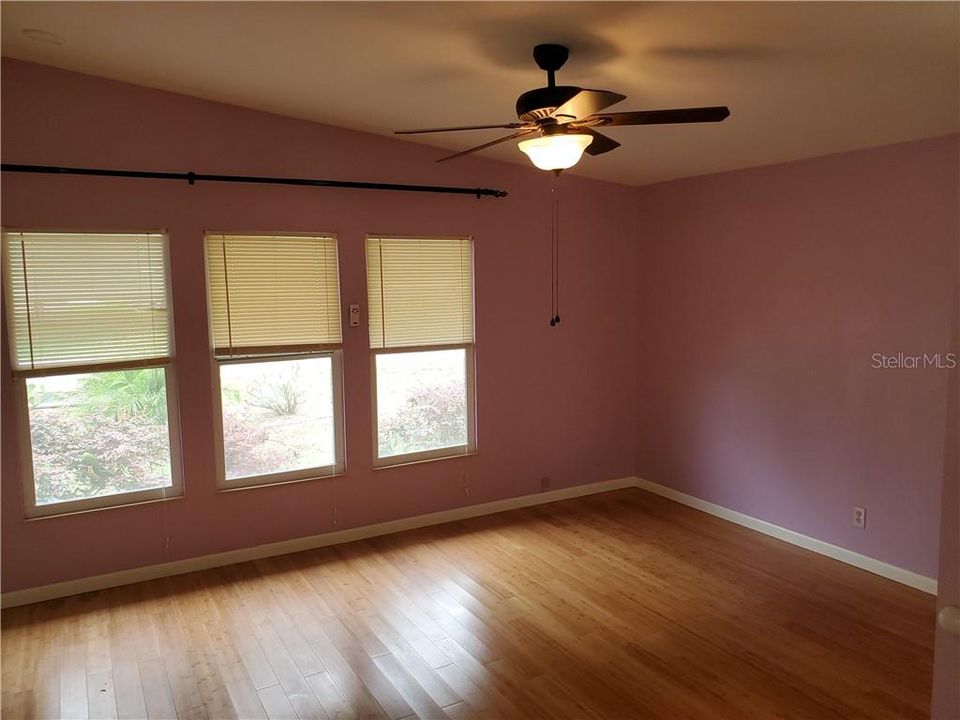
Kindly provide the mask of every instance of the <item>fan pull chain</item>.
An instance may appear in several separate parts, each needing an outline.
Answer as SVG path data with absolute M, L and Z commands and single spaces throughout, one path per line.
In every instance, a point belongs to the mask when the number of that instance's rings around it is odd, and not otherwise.
M 549 323 L 551 327 L 555 326 L 556 286 L 555 288 L 556 266 L 556 260 L 554 244 L 555 228 L 555 216 L 554 212 L 555 202 L 555 195 L 556 189 L 552 186 L 550 198 L 550 264 L 550 316 Z
M 559 246 L 559 199 L 557 191 L 559 180 L 559 174 L 551 187 L 551 311 L 550 326 L 554 327 L 560 323 L 559 306 L 559 263 L 560 259 Z
M 555 322 L 558 326 L 560 323 L 560 316 L 559 312 L 560 300 L 560 263 L 559 208 L 559 192 L 554 196 L 554 234 L 555 238 L 556 268 L 556 275 L 555 286 L 556 284 Z M 559 172 L 555 181 L 556 190 L 559 186 Z

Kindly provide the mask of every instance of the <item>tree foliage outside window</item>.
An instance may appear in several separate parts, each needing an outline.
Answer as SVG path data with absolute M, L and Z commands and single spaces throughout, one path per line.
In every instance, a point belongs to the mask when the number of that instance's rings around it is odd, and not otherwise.
M 301 367 L 299 363 L 291 362 L 286 365 L 282 374 L 278 377 L 262 373 L 260 381 L 251 385 L 247 393 L 245 400 L 248 405 L 268 411 L 277 416 L 295 416 L 302 405 L 303 388 L 301 378 Z
M 224 463 L 224 477 L 228 481 L 330 466 L 336 462 L 333 393 L 333 361 L 329 355 L 221 364 L 220 375 Z
M 228 478 L 256 476 L 275 472 L 286 463 L 297 460 L 299 456 L 298 448 L 291 443 L 285 442 L 283 436 L 271 432 L 262 424 L 253 422 L 240 403 L 224 405 L 223 413 L 224 457 L 225 473 Z
M 78 399 L 78 408 L 86 415 L 105 415 L 119 421 L 128 419 L 143 420 L 165 425 L 167 421 L 167 405 L 165 373 L 157 369 L 144 369 L 118 372 L 99 373 L 87 376 L 82 382 L 81 394 Z
M 172 486 L 165 371 L 161 368 L 142 369 L 27 379 L 27 387 L 36 502 L 46 504 Z M 247 387 L 254 392 L 225 388 L 223 415 L 225 465 L 228 477 L 268 474 L 280 468 L 329 462 L 332 455 L 332 401 L 327 398 L 329 380 L 326 376 L 316 384 L 325 394 L 312 400 L 310 391 L 305 394 L 300 368 L 287 364 L 281 372 L 259 373 Z M 381 456 L 404 453 L 416 449 L 464 445 L 467 434 L 464 383 L 457 381 L 417 388 L 381 423 L 379 438 Z
M 453 382 L 438 386 L 420 387 L 408 397 L 403 405 L 381 422 L 379 430 L 379 455 L 383 457 L 437 448 L 450 447 L 467 444 L 467 421 L 464 383 Z
M 27 381 L 31 441 L 36 501 L 39 505 L 172 486 L 165 372 L 161 367 L 134 370 L 101 372 L 79 375 L 32 378 Z
M 172 486 L 165 371 L 160 368 L 141 369 L 28 379 L 27 387 L 36 502 L 40 505 Z M 298 462 L 304 453 L 304 439 L 288 429 L 304 424 L 299 368 L 293 366 L 280 375 L 260 374 L 251 385 L 254 390 L 247 398 L 234 391 L 224 406 L 225 465 L 231 475 L 253 475 L 275 472 L 278 467 Z
M 167 427 L 142 417 L 130 418 L 122 424 L 103 422 L 94 415 L 74 412 L 68 408 L 44 409 L 33 414 L 31 424 L 36 502 L 43 504 L 115 494 L 171 485 Z

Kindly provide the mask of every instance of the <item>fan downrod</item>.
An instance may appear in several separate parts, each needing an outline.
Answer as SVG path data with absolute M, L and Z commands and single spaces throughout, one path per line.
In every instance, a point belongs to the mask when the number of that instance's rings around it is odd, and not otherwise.
M 548 74 L 548 87 L 555 87 L 555 72 L 563 66 L 569 57 L 569 49 L 563 45 L 553 44 L 539 44 L 534 47 L 533 54 L 534 59 L 537 65 Z

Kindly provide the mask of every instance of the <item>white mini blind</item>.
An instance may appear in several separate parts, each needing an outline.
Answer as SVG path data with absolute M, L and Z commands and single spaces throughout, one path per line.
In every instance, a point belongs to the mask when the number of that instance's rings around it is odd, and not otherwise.
M 472 241 L 465 238 L 434 238 L 420 239 L 371 237 L 366 240 L 370 344 L 373 349 L 462 344 L 472 343 L 474 338 Z
M 336 238 L 328 236 L 207 235 L 206 240 L 207 270 L 213 339 L 216 356 L 221 357 L 250 354 L 293 352 L 336 348 L 342 344 L 337 247 Z
M 121 234 L 6 232 L 3 238 L 14 370 L 24 371 L 76 366 L 133 363 L 169 358 L 172 346 L 168 291 L 167 236 L 160 234 Z

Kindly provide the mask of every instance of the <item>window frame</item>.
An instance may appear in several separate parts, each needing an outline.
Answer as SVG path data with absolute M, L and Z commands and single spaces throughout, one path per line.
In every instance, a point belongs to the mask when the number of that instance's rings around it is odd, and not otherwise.
M 462 344 L 421 346 L 405 348 L 371 349 L 371 407 L 373 465 L 374 469 L 380 469 L 423 462 L 456 458 L 476 454 L 475 370 L 474 349 L 475 343 Z M 379 355 L 403 353 L 416 353 L 464 349 L 465 361 L 467 431 L 467 443 L 429 450 L 379 457 L 379 420 L 377 400 L 378 391 L 376 362 Z
M 171 486 L 155 488 L 45 504 L 37 504 L 33 460 L 33 453 L 26 382 L 30 377 L 46 377 L 54 375 L 82 375 L 128 369 L 133 369 L 131 365 L 115 365 L 109 364 L 74 366 L 55 371 L 36 371 L 15 375 L 14 380 L 14 402 L 16 407 L 18 434 L 21 439 L 19 446 L 25 516 L 28 520 L 179 498 L 184 495 L 184 490 L 180 438 L 178 388 L 175 370 L 171 361 L 160 363 L 138 364 L 135 369 L 163 369 L 165 373 L 165 387 L 167 399 L 167 418 L 171 472 Z
M 217 474 L 217 488 L 223 492 L 263 486 L 300 482 L 337 476 L 345 473 L 345 440 L 342 349 L 305 353 L 290 353 L 267 355 L 248 355 L 231 358 L 211 358 L 212 372 L 215 442 L 219 450 L 216 454 Z M 234 364 L 255 364 L 267 362 L 288 361 L 331 357 L 335 462 L 331 465 L 262 474 L 227 480 L 225 469 L 225 452 L 223 428 L 223 408 L 220 370 L 223 365 Z
M 474 339 L 472 343 L 461 343 L 411 346 L 392 348 L 369 348 L 369 328 L 366 336 L 370 353 L 371 428 L 373 469 L 377 470 L 419 463 L 453 459 L 477 454 L 476 389 L 475 356 L 476 348 L 476 293 L 474 243 L 472 235 L 408 235 L 388 233 L 367 233 L 364 242 L 364 256 L 365 286 L 368 275 L 366 246 L 370 239 L 423 240 L 464 240 L 469 242 L 472 261 L 470 282 L 472 303 L 470 315 Z M 383 457 L 379 456 L 379 428 L 377 372 L 376 360 L 378 355 L 449 350 L 463 349 L 465 356 L 467 443 L 459 445 Z M 369 320 L 369 297 L 368 300 L 368 324 Z
M 214 450 L 216 471 L 216 485 L 218 492 L 228 492 L 336 477 L 346 474 L 345 405 L 344 395 L 343 342 L 337 347 L 305 351 L 246 353 L 228 357 L 216 356 L 206 243 L 209 236 L 285 237 L 330 238 L 334 240 L 337 254 L 338 298 L 338 315 L 341 325 L 341 338 L 343 333 L 343 310 L 342 287 L 340 283 L 340 260 L 339 237 L 337 233 L 318 231 L 265 231 L 233 230 L 229 231 L 206 229 L 203 234 L 204 280 L 206 294 L 208 339 L 213 413 Z M 332 382 L 335 461 L 333 465 L 257 475 L 230 480 L 226 479 L 222 395 L 220 369 L 223 364 L 269 362 L 315 358 L 330 357 L 332 364 Z
M 5 276 L 10 270 L 6 236 L 10 233 L 61 233 L 81 236 L 87 234 L 158 234 L 163 236 L 166 302 L 169 315 L 170 353 L 166 359 L 93 363 L 47 368 L 12 371 L 12 387 L 18 455 L 24 515 L 27 520 L 32 520 L 181 498 L 184 494 L 181 436 L 179 418 L 179 398 L 176 368 L 175 321 L 173 309 L 170 260 L 169 233 L 164 230 L 30 228 L 1 227 L 0 232 L 2 243 L 2 265 Z M 28 395 L 26 383 L 29 378 L 63 375 L 84 375 L 131 369 L 164 369 L 171 478 L 170 486 L 43 504 L 37 504 Z M 3 283 L 4 302 L 8 336 L 15 332 L 10 314 L 12 306 L 12 289 L 8 281 Z M 11 350 L 15 347 L 11 337 L 8 344 Z

